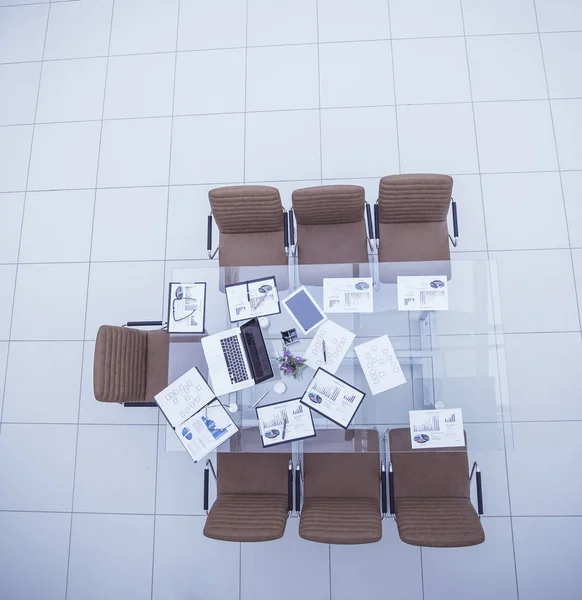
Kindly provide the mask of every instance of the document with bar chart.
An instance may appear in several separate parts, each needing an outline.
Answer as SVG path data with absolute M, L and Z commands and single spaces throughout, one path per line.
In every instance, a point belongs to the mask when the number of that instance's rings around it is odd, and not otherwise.
M 308 438 L 316 435 L 315 429 L 310 409 L 302 404 L 299 398 L 276 403 L 256 408 L 260 434 L 263 447 L 267 447 Z
M 323 369 L 319 367 L 309 384 L 300 402 L 340 426 L 347 429 L 366 394 Z
M 456 447 L 465 447 L 465 442 L 462 415 L 462 410 L 460 409 L 446 409 L 409 411 L 411 442 L 412 448 L 433 448 Z

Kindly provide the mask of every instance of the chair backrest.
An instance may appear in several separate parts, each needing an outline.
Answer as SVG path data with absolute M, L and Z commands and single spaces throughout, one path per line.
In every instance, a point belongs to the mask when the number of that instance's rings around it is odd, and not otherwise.
M 123 327 L 103 325 L 99 329 L 96 340 L 94 362 L 94 395 L 97 400 L 107 402 L 133 402 L 146 400 L 147 366 L 147 332 Z
M 449 175 L 431 174 L 406 174 L 386 176 L 380 180 L 378 201 L 379 209 L 379 221 L 384 224 L 403 223 L 438 222 L 446 221 L 452 194 L 453 180 Z
M 295 190 L 292 194 L 293 209 L 298 226 L 305 225 L 328 225 L 360 222 L 364 220 L 364 214 L 365 192 L 363 187 L 352 185 L 330 185 L 312 187 Z
M 291 458 L 291 453 L 272 452 L 217 452 L 217 494 L 235 494 L 288 495 L 288 465 Z
M 304 478 L 304 496 L 306 500 L 310 498 L 369 498 L 379 501 L 380 493 L 380 469 L 379 440 L 377 430 L 320 430 L 314 440 L 305 440 L 303 464 Z M 325 453 L 318 452 L 323 445 L 333 451 Z
M 468 459 L 465 434 L 465 448 L 412 449 L 409 428 L 391 429 L 389 433 L 390 453 L 390 461 L 393 467 L 394 493 L 394 498 L 411 497 L 455 497 L 470 498 L 470 489 L 468 467 Z
M 210 206 L 216 223 L 220 232 L 229 234 L 252 233 L 283 231 L 284 227 L 283 209 L 279 192 L 276 188 L 268 186 L 250 186 L 237 186 L 223 187 L 210 190 L 209 195 Z

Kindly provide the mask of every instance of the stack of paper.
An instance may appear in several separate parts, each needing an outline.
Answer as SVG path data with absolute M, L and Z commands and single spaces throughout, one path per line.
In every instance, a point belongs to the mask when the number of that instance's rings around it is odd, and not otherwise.
M 372 395 L 374 395 L 406 383 L 406 380 L 388 335 L 384 335 L 354 347 L 360 363 L 371 391 Z

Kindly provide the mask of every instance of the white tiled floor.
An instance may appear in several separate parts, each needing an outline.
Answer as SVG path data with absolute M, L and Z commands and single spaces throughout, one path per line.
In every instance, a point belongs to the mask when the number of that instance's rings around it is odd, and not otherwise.
M 235 0 L 0 0 L 0 598 L 10 600 L 142 599 L 199 598 L 218 600 L 297 596 L 335 600 L 359 595 L 430 600 L 473 598 L 578 600 L 581 584 L 582 480 L 578 463 L 582 414 L 577 374 L 581 364 L 582 254 L 582 0 Z M 443 172 L 454 176 L 461 235 L 457 252 L 498 260 L 510 423 L 500 426 L 498 416 L 482 409 L 471 375 L 477 357 L 490 351 L 480 322 L 443 323 L 445 364 L 455 383 L 448 391 L 469 414 L 470 459 L 478 460 L 484 471 L 486 544 L 472 549 L 421 549 L 401 544 L 392 520 L 384 520 L 384 537 L 378 545 L 330 547 L 305 542 L 297 537 L 297 519 L 291 519 L 284 539 L 267 544 L 228 544 L 202 536 L 201 469 L 181 453 L 165 453 L 165 433 L 155 409 L 130 410 L 96 403 L 91 390 L 94 341 L 99 324 L 162 317 L 164 289 L 173 265 L 204 257 L 208 190 L 220 184 L 263 183 L 277 186 L 287 207 L 292 189 L 322 183 L 362 184 L 373 202 L 380 175 L 414 171 Z M 505 374 L 496 368 L 487 374 L 495 387 Z M 301 565 L 295 588 L 282 584 Z M 454 298 L 464 291 L 453 280 Z

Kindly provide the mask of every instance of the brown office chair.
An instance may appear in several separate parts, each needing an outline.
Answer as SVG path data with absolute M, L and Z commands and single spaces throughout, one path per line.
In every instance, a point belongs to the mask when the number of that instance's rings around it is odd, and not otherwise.
M 434 261 L 434 274 L 450 276 L 450 259 L 449 238 L 456 247 L 458 235 L 458 229 L 456 203 L 452 200 L 452 208 L 454 236 L 450 238 L 447 227 L 447 216 L 452 198 L 453 179 L 449 175 L 429 174 L 388 175 L 380 180 L 378 200 L 374 208 L 376 243 L 378 247 L 378 261 L 382 263 Z M 395 274 L 390 277 L 391 270 L 390 266 L 386 266 L 380 273 L 382 281 L 393 281 Z M 411 271 L 396 274 L 417 274 Z M 427 275 L 432 273 L 417 273 Z
M 274 187 L 249 185 L 215 188 L 208 193 L 212 213 L 208 216 L 207 248 L 209 257 L 213 258 L 218 251 L 219 266 L 287 265 L 288 260 L 286 255 L 287 241 L 286 212 L 283 208 L 278 190 Z M 219 246 L 217 250 L 212 250 L 212 220 L 214 215 L 220 234 Z
M 130 328 L 134 326 L 161 326 L 162 322 L 145 321 L 143 322 L 130 322 L 124 327 L 104 325 L 99 328 L 96 340 L 94 362 L 94 394 L 97 401 L 124 403 L 124 405 L 155 406 L 154 396 L 168 385 L 168 366 L 169 340 L 167 331 L 158 329 L 145 331 Z
M 409 428 L 390 429 L 389 436 L 390 452 L 389 481 L 390 513 L 395 516 L 400 537 L 405 543 L 418 546 L 441 547 L 459 547 L 477 545 L 486 540 L 479 516 L 483 513 L 481 474 L 476 462 L 469 476 L 465 434 L 465 448 L 412 449 Z M 473 507 L 470 497 L 470 481 L 476 472 L 478 504 L 478 514 Z
M 307 439 L 304 443 L 303 472 L 304 476 L 303 488 L 304 502 L 301 508 L 300 487 L 301 474 L 299 464 L 295 478 L 295 510 L 300 512 L 299 535 L 303 538 L 315 542 L 339 544 L 361 544 L 378 542 L 382 536 L 380 498 L 383 468 L 379 454 L 379 440 L 377 430 L 319 430 L 315 442 Z M 322 443 L 332 451 L 328 453 L 319 453 Z M 312 445 L 320 446 L 312 451 Z
M 217 473 L 215 472 L 211 461 L 207 459 L 204 474 L 204 508 L 208 515 L 203 533 L 207 537 L 219 540 L 239 542 L 254 542 L 274 540 L 283 537 L 289 512 L 293 510 L 293 498 L 292 494 L 293 468 L 290 452 L 286 449 L 272 448 L 267 450 L 261 448 L 259 443 L 255 452 L 245 443 L 245 452 L 238 446 L 243 438 L 259 440 L 258 428 L 253 428 L 238 433 L 230 439 L 231 452 L 218 451 L 217 456 Z M 217 497 L 209 512 L 209 476 L 211 470 L 217 482 Z

